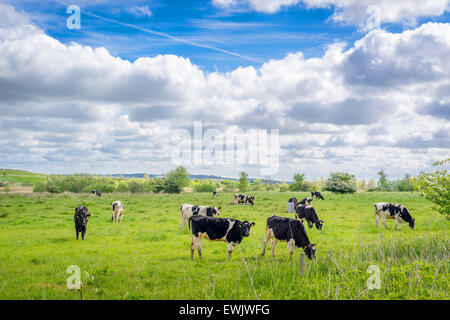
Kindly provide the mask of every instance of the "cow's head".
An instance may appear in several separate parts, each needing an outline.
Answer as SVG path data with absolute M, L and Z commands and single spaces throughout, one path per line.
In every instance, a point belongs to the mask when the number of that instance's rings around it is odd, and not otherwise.
M 253 205 L 254 205 L 254 201 L 255 197 L 254 196 L 250 196 L 247 198 L 249 202 Z
M 76 218 L 77 224 L 82 225 L 82 226 L 87 227 L 86 226 L 91 215 L 91 214 L 88 213 L 88 209 L 85 207 L 78 209 L 76 213 Z
M 236 221 L 237 225 L 239 231 L 241 236 L 244 237 L 248 237 L 250 234 L 250 228 L 255 225 L 255 222 L 250 223 L 247 221 L 242 221 L 244 222 L 238 221 Z
M 306 255 L 310 260 L 315 259 L 316 249 L 316 244 L 312 244 L 310 243 L 303 248 Z
M 414 231 L 415 229 L 415 219 L 411 219 L 410 223 L 409 221 L 409 225 Z
M 321 230 L 324 222 L 323 220 L 319 220 L 319 221 L 315 223 L 316 229 Z
M 216 205 L 213 209 L 213 215 L 215 215 L 220 216 L 220 212 L 219 212 L 221 209 L 221 207 L 216 207 Z

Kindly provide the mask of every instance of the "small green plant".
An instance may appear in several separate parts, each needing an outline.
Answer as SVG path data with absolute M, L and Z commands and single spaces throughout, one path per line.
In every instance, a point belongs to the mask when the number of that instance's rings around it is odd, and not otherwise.
M 416 177 L 412 179 L 412 184 L 417 191 L 419 191 L 422 196 L 436 204 L 435 210 L 442 214 L 446 216 L 447 219 L 450 219 L 450 177 L 446 169 L 442 169 L 429 173 L 423 173 Z M 450 162 L 450 158 L 443 161 L 436 161 L 433 165 L 436 167 L 448 165 Z

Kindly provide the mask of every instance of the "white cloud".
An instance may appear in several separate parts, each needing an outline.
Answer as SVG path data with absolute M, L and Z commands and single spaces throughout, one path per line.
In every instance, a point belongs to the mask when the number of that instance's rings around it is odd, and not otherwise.
M 132 62 L 113 56 L 104 48 L 92 48 L 74 43 L 66 45 L 47 35 L 9 6 L 0 5 L 0 101 L 0 146 L 0 166 L 55 172 L 87 171 L 92 172 L 163 172 L 173 166 L 170 162 L 171 132 L 179 126 L 192 127 L 194 120 L 202 120 L 205 127 L 218 128 L 224 132 L 236 128 L 280 128 L 282 148 L 280 178 L 289 178 L 295 170 L 305 171 L 310 177 L 327 176 L 330 170 L 347 170 L 364 177 L 371 177 L 381 168 L 395 175 L 422 170 L 434 160 L 448 155 L 450 83 L 450 24 L 427 23 L 415 29 L 396 34 L 380 30 L 370 32 L 347 49 L 340 43 L 330 44 L 322 58 L 305 58 L 301 52 L 292 53 L 280 60 L 271 60 L 258 67 L 241 67 L 227 73 L 203 71 L 187 58 L 170 55 L 143 57 Z M 243 169 L 215 166 L 213 173 L 231 176 Z M 203 167 L 191 167 L 192 172 L 203 172 Z
M 246 6 L 250 9 L 260 12 L 269 13 L 274 13 L 285 7 L 303 5 L 309 8 L 333 8 L 335 11 L 331 19 L 337 22 L 356 25 L 367 31 L 371 29 L 372 18 L 378 19 L 380 23 L 399 23 L 409 25 L 415 25 L 418 18 L 423 17 L 435 17 L 443 14 L 450 9 L 450 0 L 403 0 L 399 1 L 385 0 L 212 0 L 213 5 L 221 7 Z
M 133 14 L 136 17 L 146 17 L 151 18 L 153 14 L 147 5 L 145 6 L 136 6 L 129 9 L 129 12 Z

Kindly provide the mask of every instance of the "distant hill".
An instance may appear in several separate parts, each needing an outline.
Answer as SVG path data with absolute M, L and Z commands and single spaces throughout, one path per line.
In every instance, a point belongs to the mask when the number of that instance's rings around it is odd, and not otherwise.
M 190 174 L 189 177 L 190 179 L 209 180 L 228 180 L 237 181 L 240 179 L 233 178 L 229 178 L 220 176 L 212 175 L 204 175 Z M 112 177 L 119 177 L 121 176 L 125 178 L 142 178 L 146 175 L 147 175 L 151 178 L 161 178 L 165 176 L 164 174 L 150 174 L 140 173 L 136 173 L 134 174 L 111 174 Z M 266 184 L 278 184 L 282 181 L 274 180 L 261 179 L 262 182 Z M 248 179 L 251 183 L 252 182 L 256 179 L 254 178 L 250 178 Z M 103 176 L 107 176 L 105 175 L 100 175 Z
M 0 181 L 3 181 L 11 183 L 17 183 L 25 185 L 34 185 L 38 182 L 45 182 L 48 175 L 29 172 L 28 171 L 8 169 L 0 169 Z M 133 173 L 135 174 L 112 174 L 108 175 L 112 177 L 117 178 L 121 176 L 124 178 L 132 179 L 133 178 L 143 178 L 146 174 L 151 178 L 163 178 L 165 174 L 159 174 Z M 213 175 L 206 175 L 190 174 L 189 177 L 191 179 L 206 180 L 226 180 L 237 181 L 240 179 L 219 176 Z M 275 180 L 260 179 L 263 183 L 268 184 L 278 184 L 282 181 Z M 97 176 L 107 177 L 106 174 L 101 174 Z M 256 179 L 254 178 L 247 179 L 252 182 Z
M 34 173 L 21 170 L 4 169 L 0 169 L 0 186 L 12 185 L 33 186 L 40 182 L 45 182 L 48 175 Z

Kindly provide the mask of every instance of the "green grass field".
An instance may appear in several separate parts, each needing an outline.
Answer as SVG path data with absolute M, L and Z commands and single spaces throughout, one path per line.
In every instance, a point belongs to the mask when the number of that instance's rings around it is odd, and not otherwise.
M 9 183 L 7 184 L 16 185 L 33 186 L 37 183 L 41 182 L 45 182 L 48 176 L 43 174 L 38 174 L 25 171 L 15 170 L 8 170 L 0 169 L 0 182 Z
M 287 201 L 291 196 L 302 197 L 301 193 L 257 192 L 255 206 L 231 206 L 232 194 L 222 193 L 214 200 L 209 193 L 184 193 L 179 195 L 119 194 L 105 194 L 98 200 L 87 194 L 60 194 L 0 195 L 0 299 L 80 299 L 80 292 L 66 288 L 67 269 L 71 264 L 81 267 L 83 284 L 83 299 L 448 299 L 449 240 L 448 233 L 449 221 L 432 210 L 433 204 L 413 193 L 359 193 L 352 195 L 339 195 L 324 193 L 326 201 L 315 201 L 314 205 L 320 218 L 325 221 L 323 230 L 307 229 L 310 241 L 317 244 L 317 261 L 306 261 L 305 274 L 299 272 L 299 248 L 291 262 L 286 243 L 278 243 L 276 258 L 272 258 L 269 243 L 266 257 L 260 257 L 267 218 L 274 214 L 294 217 L 287 213 Z M 251 233 L 234 251 L 232 259 L 227 261 L 226 243 L 203 241 L 203 260 L 199 260 L 197 253 L 193 262 L 190 258 L 190 235 L 187 229 L 179 230 L 180 208 L 181 203 L 222 206 L 222 216 L 257 222 Z M 380 201 L 394 202 L 404 204 L 416 220 L 416 231 L 411 230 L 407 225 L 401 230 L 394 230 L 394 220 L 388 220 L 389 229 L 375 227 L 373 203 Z M 74 208 L 80 205 L 88 206 L 91 215 L 85 241 L 76 241 L 73 218 Z M 381 290 L 367 290 L 366 283 L 370 275 L 366 271 L 370 265 L 377 265 L 381 271 Z M 125 206 L 123 224 L 112 224 L 111 219 L 111 202 L 121 200 Z

